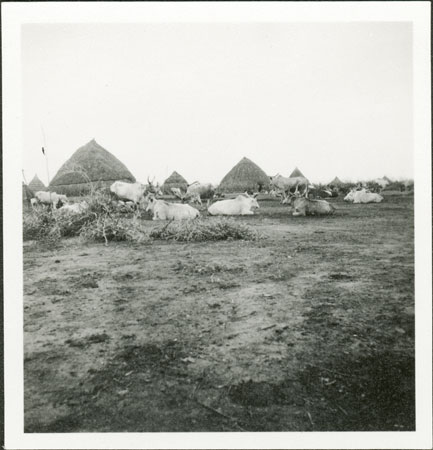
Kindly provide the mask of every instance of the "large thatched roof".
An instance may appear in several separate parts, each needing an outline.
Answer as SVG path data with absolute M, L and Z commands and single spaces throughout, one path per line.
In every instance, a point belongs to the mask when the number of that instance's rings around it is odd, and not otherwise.
M 231 192 L 260 191 L 262 188 L 267 189 L 270 183 L 270 179 L 263 170 L 248 158 L 245 157 L 230 170 L 222 180 L 218 188 L 218 191 L 225 192 Z
M 47 189 L 43 183 L 36 174 L 35 175 L 31 181 L 28 186 L 33 192 L 43 191 L 47 190 Z
M 289 177 L 290 178 L 298 177 L 302 177 L 306 178 L 298 168 L 299 167 L 296 167 Z
M 69 195 L 79 195 L 88 192 L 90 188 L 90 182 L 94 185 L 110 185 L 112 182 L 120 180 L 124 181 L 135 182 L 135 178 L 123 163 L 101 146 L 94 139 L 77 150 L 68 161 L 63 164 L 53 179 L 50 184 L 50 190 Z
M 177 172 L 175 170 L 164 182 L 162 188 L 163 193 L 169 195 L 167 194 L 172 194 L 171 189 L 172 188 L 179 188 L 185 191 L 187 190 L 188 184 L 185 178 Z

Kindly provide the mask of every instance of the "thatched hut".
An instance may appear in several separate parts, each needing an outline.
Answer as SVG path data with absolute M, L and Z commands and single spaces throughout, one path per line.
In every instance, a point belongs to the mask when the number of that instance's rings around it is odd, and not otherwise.
M 35 192 L 42 191 L 46 191 L 47 189 L 46 187 L 36 174 L 35 175 L 29 184 L 28 187 L 31 191 Z
M 108 187 L 115 181 L 135 182 L 135 178 L 123 163 L 101 146 L 94 139 L 76 151 L 67 162 L 63 164 L 49 185 L 49 189 L 58 193 L 73 196 L 85 195 L 90 192 L 92 187 Z
M 31 204 L 30 201 L 34 196 L 34 195 L 33 191 L 29 188 L 30 187 L 23 182 L 22 183 L 22 196 L 23 208 L 30 208 Z
M 248 158 L 245 157 L 229 171 L 222 180 L 218 188 L 218 192 L 234 193 L 247 191 L 254 192 L 260 191 L 263 189 L 268 189 L 270 184 L 270 179 L 263 170 Z
M 330 186 L 334 186 L 337 187 L 342 185 L 343 184 L 341 180 L 336 176 L 328 185 Z
M 291 174 L 290 174 L 289 178 L 300 177 L 306 178 L 298 168 L 297 166 Z
M 172 194 L 171 189 L 172 188 L 178 188 L 182 190 L 182 191 L 186 191 L 188 187 L 188 184 L 184 177 L 179 174 L 178 172 L 174 171 L 164 182 L 162 188 L 162 192 L 167 195 L 168 195 Z

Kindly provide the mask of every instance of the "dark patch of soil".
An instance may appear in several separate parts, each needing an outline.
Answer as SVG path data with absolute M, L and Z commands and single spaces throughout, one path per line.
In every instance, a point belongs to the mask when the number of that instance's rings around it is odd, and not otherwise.
M 334 280 L 349 280 L 353 279 L 353 277 L 347 274 L 341 273 L 333 273 L 335 274 L 330 274 L 329 277 L 330 278 Z
M 289 381 L 285 381 L 281 383 L 256 382 L 251 380 L 236 385 L 230 386 L 229 397 L 233 402 L 246 406 L 251 406 L 260 407 L 274 405 L 294 404 L 301 405 L 304 403 L 302 396 L 299 395 L 299 389 L 293 388 L 293 384 Z
M 64 342 L 72 347 L 85 348 L 87 345 L 100 343 L 108 341 L 111 338 L 105 333 L 101 333 L 103 334 L 94 334 L 82 339 L 68 339 Z
M 356 359 L 342 355 L 333 365 L 324 367 L 308 366 L 300 375 L 300 379 L 306 390 L 310 401 L 314 398 L 324 398 L 330 409 L 323 408 L 315 411 L 315 424 L 317 430 L 354 431 L 382 431 L 415 430 L 415 369 L 414 358 L 389 352 L 384 352 Z M 329 412 L 336 409 L 341 412 L 333 417 Z

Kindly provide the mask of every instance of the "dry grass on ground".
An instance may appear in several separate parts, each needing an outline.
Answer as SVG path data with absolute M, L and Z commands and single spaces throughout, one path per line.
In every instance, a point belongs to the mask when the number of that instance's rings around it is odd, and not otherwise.
M 82 242 L 79 238 L 63 239 L 54 249 L 34 240 L 24 244 L 25 432 L 131 431 L 221 431 L 414 430 L 414 315 L 413 197 L 387 194 L 384 204 L 348 205 L 337 199 L 335 217 L 289 217 L 286 208 L 275 201 L 262 201 L 258 215 L 233 219 L 265 235 L 266 239 L 205 242 L 146 241 L 142 243 L 112 242 L 107 246 Z M 143 220 L 143 227 L 154 227 L 151 221 Z

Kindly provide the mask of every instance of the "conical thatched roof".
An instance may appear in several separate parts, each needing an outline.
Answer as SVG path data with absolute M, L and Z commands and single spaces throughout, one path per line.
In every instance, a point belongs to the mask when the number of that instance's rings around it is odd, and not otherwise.
M 43 191 L 47 190 L 47 189 L 43 183 L 38 177 L 36 173 L 35 175 L 31 181 L 28 186 L 33 192 Z
M 169 195 L 167 194 L 172 194 L 171 189 L 172 188 L 179 188 L 185 191 L 187 190 L 188 184 L 184 177 L 179 174 L 178 172 L 174 171 L 164 182 L 162 188 L 163 193 Z
M 298 177 L 302 177 L 306 178 L 298 168 L 299 167 L 296 167 L 289 177 L 290 178 Z
M 67 162 L 63 164 L 53 179 L 50 184 L 50 190 L 69 195 L 78 195 L 90 192 L 90 181 L 94 187 L 96 185 L 108 186 L 115 181 L 120 181 L 135 182 L 135 178 L 123 163 L 101 146 L 94 139 L 77 150 Z
M 230 192 L 234 193 L 239 192 L 252 191 L 256 192 L 262 189 L 269 189 L 270 180 L 264 171 L 252 161 L 245 157 L 230 170 L 222 180 L 218 188 L 218 191 L 223 192 Z
M 381 178 L 384 180 L 388 182 L 389 183 L 393 182 L 385 175 Z
M 343 184 L 340 179 L 336 176 L 329 184 L 330 185 L 337 186 Z

